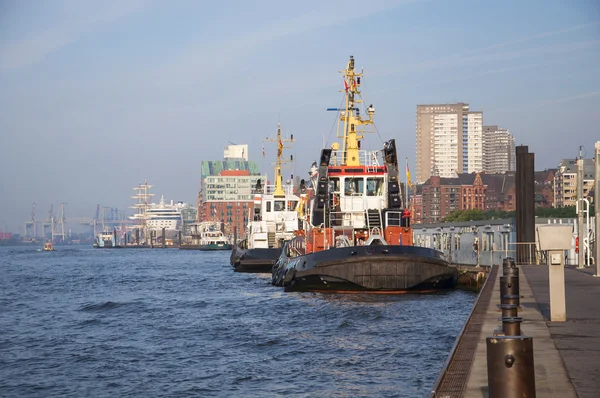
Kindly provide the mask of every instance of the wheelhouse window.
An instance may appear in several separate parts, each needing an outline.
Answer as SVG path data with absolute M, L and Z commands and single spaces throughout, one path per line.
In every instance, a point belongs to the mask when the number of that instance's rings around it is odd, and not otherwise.
M 284 211 L 285 209 L 285 201 L 281 200 L 277 200 L 275 201 L 274 202 L 274 211 L 276 212 L 280 211 Z
M 267 201 L 266 204 L 266 212 L 271 212 L 271 206 L 272 202 L 271 201 Z
M 367 184 L 366 186 L 367 196 L 379 196 L 383 195 L 383 178 L 377 177 L 378 178 L 373 177 L 369 177 L 368 179 L 367 177 Z
M 361 176 L 356 178 L 346 178 L 344 181 L 344 191 L 346 196 L 362 196 L 364 192 L 364 180 Z
M 299 201 L 294 200 L 290 200 L 288 201 L 287 202 L 287 210 L 292 211 L 296 210 L 296 209 L 298 202 Z
M 335 177 L 333 177 L 329 179 L 329 191 L 332 192 L 339 193 L 340 191 L 340 182 L 339 178 Z

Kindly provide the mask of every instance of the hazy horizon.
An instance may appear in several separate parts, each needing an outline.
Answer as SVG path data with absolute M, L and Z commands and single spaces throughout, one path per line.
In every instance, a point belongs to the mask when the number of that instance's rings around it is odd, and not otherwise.
M 363 97 L 376 108 L 376 128 L 383 139 L 396 138 L 400 160 L 408 157 L 413 179 L 415 174 L 415 114 L 417 104 L 467 102 L 471 110 L 483 111 L 484 125 L 497 125 L 510 130 L 519 145 L 527 145 L 535 155 L 537 170 L 557 167 L 562 158 L 575 158 L 582 144 L 587 158 L 593 157 L 594 142 L 600 139 L 600 5 L 594 0 L 515 1 L 489 2 L 459 0 L 305 1 L 301 6 L 274 1 L 224 2 L 135 0 L 26 2 L 11 0 L 0 2 L 0 188 L 0 229 L 22 234 L 24 222 L 30 217 L 32 201 L 36 203 L 36 220 L 46 218 L 51 203 L 56 211 L 65 201 L 67 217 L 93 217 L 97 204 L 127 210 L 133 203 L 133 187 L 147 179 L 157 198 L 195 203 L 200 181 L 201 160 L 221 160 L 227 143 L 249 144 L 249 155 L 271 178 L 275 144 L 265 143 L 266 158 L 262 158 L 262 139 L 275 136 L 278 120 L 286 137 L 294 133 L 294 166 L 285 173 L 306 176 L 311 163 L 318 157 L 323 142 L 332 143 L 335 115 L 324 110 L 339 104 L 343 87 L 339 72 L 352 54 L 359 68 L 364 67 Z M 365 148 L 380 148 L 381 140 L 377 134 L 366 137 Z

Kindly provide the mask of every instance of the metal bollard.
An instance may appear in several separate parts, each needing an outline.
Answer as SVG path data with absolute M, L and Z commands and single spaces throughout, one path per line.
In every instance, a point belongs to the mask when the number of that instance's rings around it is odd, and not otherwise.
M 486 337 L 488 382 L 489 392 L 489 398 L 536 398 L 533 347 L 533 337 L 525 336 Z
M 516 267 L 516 264 L 514 258 L 510 257 L 507 257 L 503 259 L 503 268 L 512 268 Z
M 504 276 L 500 276 L 500 293 L 501 297 L 505 295 L 519 295 L 519 278 L 512 276 L 508 277 Z
M 502 312 L 502 317 L 516 317 L 518 314 L 518 306 L 513 304 L 499 304 L 498 307 Z
M 502 330 L 506 336 L 517 336 L 521 335 L 520 325 L 522 321 L 522 317 L 501 317 L 502 323 Z
M 503 271 L 503 276 L 508 277 L 512 276 L 515 277 L 519 277 L 519 269 L 515 267 L 516 268 L 504 268 Z
M 509 304 L 513 305 L 520 306 L 520 302 L 519 297 L 518 295 L 503 295 L 505 296 L 501 296 L 501 304 Z

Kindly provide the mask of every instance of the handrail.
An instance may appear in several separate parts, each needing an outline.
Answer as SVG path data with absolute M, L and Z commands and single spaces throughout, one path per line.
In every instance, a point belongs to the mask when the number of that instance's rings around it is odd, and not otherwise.
M 361 166 L 373 166 L 380 167 L 383 163 L 383 158 L 381 155 L 381 151 L 375 151 L 359 150 L 358 153 Z M 346 152 L 338 150 L 339 151 L 332 151 L 330 159 L 330 166 L 341 166 L 343 159 Z

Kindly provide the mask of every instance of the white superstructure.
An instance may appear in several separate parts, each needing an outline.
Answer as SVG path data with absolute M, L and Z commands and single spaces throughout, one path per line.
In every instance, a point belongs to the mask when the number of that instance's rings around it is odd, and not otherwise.
M 230 245 L 230 239 L 222 233 L 220 222 L 210 221 L 205 221 L 191 225 L 191 234 L 194 244 L 205 246 L 214 245 L 219 246 L 226 245 Z
M 291 239 L 295 236 L 295 231 L 299 229 L 297 209 L 301 198 L 293 194 L 293 186 L 290 184 L 283 187 L 284 195 L 274 195 L 276 187 L 273 185 L 267 185 L 256 190 L 254 197 L 254 208 L 250 210 L 249 219 L 247 230 L 247 249 L 268 248 L 276 248 L 282 246 L 283 241 Z
M 145 213 L 146 225 L 149 231 L 155 230 L 159 236 L 163 228 L 168 235 L 173 235 L 182 230 L 183 220 L 181 210 L 185 207 L 185 203 L 179 202 L 174 204 L 172 200 L 170 203 L 165 203 L 163 196 L 158 204 L 150 204 Z

